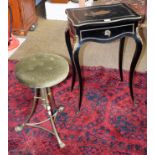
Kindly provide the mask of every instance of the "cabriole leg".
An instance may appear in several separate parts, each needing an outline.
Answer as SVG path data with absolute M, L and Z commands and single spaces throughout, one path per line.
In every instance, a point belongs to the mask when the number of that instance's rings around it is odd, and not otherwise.
M 66 43 L 70 58 L 72 66 L 72 79 L 71 90 L 73 90 L 75 82 L 76 72 L 75 66 L 73 58 L 73 51 L 70 39 L 69 29 L 66 29 L 65 34 L 65 39 Z
M 123 80 L 123 73 L 122 69 L 123 59 L 123 53 L 124 49 L 125 37 L 124 37 L 120 39 L 119 52 L 119 68 L 120 78 L 122 82 Z
M 135 53 L 134 54 L 131 64 L 130 68 L 129 79 L 130 93 L 131 97 L 134 102 L 135 105 L 135 102 L 133 92 L 133 77 L 136 65 L 140 56 L 142 49 L 142 40 L 139 34 L 138 29 L 137 27 L 137 33 L 134 37 L 136 45 Z
M 82 102 L 83 90 L 83 85 L 81 73 L 81 70 L 79 62 L 79 52 L 81 45 L 79 42 L 76 46 L 76 48 L 74 54 L 74 59 L 77 72 L 78 76 L 79 88 L 80 93 L 79 100 L 79 110 L 80 110 Z

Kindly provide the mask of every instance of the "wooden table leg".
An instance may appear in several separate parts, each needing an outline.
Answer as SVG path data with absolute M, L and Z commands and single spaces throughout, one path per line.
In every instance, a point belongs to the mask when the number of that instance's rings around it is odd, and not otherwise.
M 70 58 L 72 66 L 72 80 L 71 89 L 72 91 L 75 83 L 76 71 L 74 62 L 73 57 L 73 51 L 70 39 L 69 30 L 70 29 L 66 29 L 65 34 L 65 39 L 68 50 L 68 51 Z
M 75 64 L 78 77 L 79 87 L 80 94 L 79 97 L 79 110 L 80 110 L 82 102 L 83 90 L 83 82 L 82 81 L 81 70 L 79 62 L 79 53 L 81 45 L 81 43 L 77 43 L 76 46 L 75 50 L 74 51 L 74 60 Z
M 129 77 L 129 81 L 130 93 L 131 97 L 134 102 L 135 105 L 135 102 L 133 92 L 133 83 L 132 85 L 133 81 L 133 76 L 135 69 L 137 63 L 141 53 L 142 49 L 142 40 L 138 32 L 136 33 L 138 34 L 135 34 L 134 38 L 136 45 L 136 47 L 135 52 L 131 63 Z
M 125 37 L 124 37 L 120 39 L 119 52 L 119 68 L 120 78 L 122 82 L 123 80 L 123 73 L 122 69 L 123 59 L 123 53 L 124 49 Z

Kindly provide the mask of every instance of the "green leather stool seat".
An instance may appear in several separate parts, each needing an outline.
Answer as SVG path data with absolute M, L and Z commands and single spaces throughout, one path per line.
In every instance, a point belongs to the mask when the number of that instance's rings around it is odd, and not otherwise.
M 19 62 L 17 64 L 15 70 L 16 77 L 19 81 L 25 85 L 29 86 L 31 88 L 44 88 L 53 86 L 59 83 L 64 80 L 67 76 L 69 71 L 69 66 L 67 62 L 63 57 L 53 54 L 42 54 L 38 55 L 34 55 L 29 57 L 24 58 Z

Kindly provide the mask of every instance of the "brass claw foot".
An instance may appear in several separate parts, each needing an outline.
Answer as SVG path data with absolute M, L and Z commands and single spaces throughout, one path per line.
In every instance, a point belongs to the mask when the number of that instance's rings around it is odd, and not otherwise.
M 64 109 L 63 105 L 62 107 L 61 105 L 58 110 L 58 112 L 62 112 Z
M 15 131 L 18 132 L 22 131 L 24 127 L 24 124 L 20 125 L 15 127 Z
M 60 143 L 59 144 L 60 148 L 64 148 L 65 146 L 66 145 L 62 142 Z

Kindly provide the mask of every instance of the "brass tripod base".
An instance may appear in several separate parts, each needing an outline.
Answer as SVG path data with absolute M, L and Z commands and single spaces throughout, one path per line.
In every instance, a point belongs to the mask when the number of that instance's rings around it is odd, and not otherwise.
M 64 148 L 65 146 L 65 145 L 60 138 L 56 129 L 55 122 L 54 124 L 57 115 L 58 113 L 63 111 L 64 109 L 63 105 L 62 107 L 61 105 L 58 109 L 57 107 L 55 113 L 52 113 L 51 111 L 51 107 L 49 103 L 49 97 L 51 102 L 52 101 L 51 96 L 51 95 L 47 90 L 47 88 L 43 88 L 39 90 L 41 91 L 41 97 L 38 97 L 37 94 L 37 89 L 35 89 L 35 93 L 33 105 L 31 112 L 28 118 L 25 122 L 26 123 L 24 123 L 20 125 L 15 127 L 15 131 L 18 132 L 22 131 L 25 126 L 36 127 L 34 128 L 39 128 L 48 132 L 54 135 L 56 138 L 60 148 Z M 47 119 L 40 122 L 34 123 L 29 123 L 30 120 L 35 111 L 36 105 L 36 101 L 37 99 L 41 99 L 43 103 L 43 107 L 47 110 L 49 117 Z M 40 124 L 47 122 L 48 121 L 50 121 L 53 129 L 53 131 L 49 130 L 48 129 L 41 126 Z

